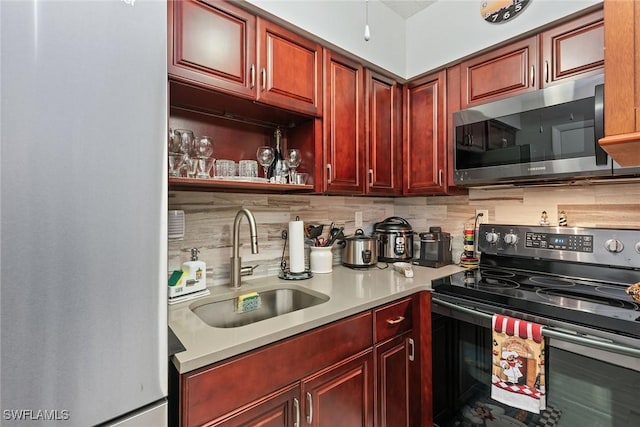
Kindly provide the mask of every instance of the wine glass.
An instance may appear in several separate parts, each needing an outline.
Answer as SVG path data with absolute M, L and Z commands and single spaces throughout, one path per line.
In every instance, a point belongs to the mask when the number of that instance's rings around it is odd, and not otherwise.
M 296 149 L 289 149 L 287 153 L 287 159 L 286 161 L 289 168 L 289 183 L 296 183 L 296 169 L 300 164 L 302 160 L 300 150 Z
M 263 167 L 264 173 L 264 177 L 267 178 L 268 171 L 268 167 L 270 166 L 274 159 L 275 153 L 273 147 L 269 146 L 260 146 L 257 150 L 256 155 L 258 163 Z

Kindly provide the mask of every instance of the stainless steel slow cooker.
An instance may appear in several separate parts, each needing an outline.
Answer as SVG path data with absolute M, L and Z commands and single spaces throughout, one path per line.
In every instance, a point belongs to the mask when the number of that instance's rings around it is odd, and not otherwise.
M 413 257 L 414 252 L 413 243 L 414 233 L 410 224 L 404 219 L 400 217 L 389 217 L 383 221 L 374 224 L 374 235 L 378 242 L 378 261 L 385 262 L 391 262 L 410 261 Z
M 354 236 L 344 238 L 345 245 L 342 256 L 342 264 L 351 268 L 366 268 L 376 264 L 377 260 L 377 243 L 373 237 L 367 236 L 364 233 L 363 229 L 356 229 Z

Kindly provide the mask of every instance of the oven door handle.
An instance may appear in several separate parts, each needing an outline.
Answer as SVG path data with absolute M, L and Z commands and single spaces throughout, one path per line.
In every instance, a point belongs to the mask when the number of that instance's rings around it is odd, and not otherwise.
M 607 341 L 602 341 L 592 338 L 572 333 L 563 332 L 553 328 L 543 325 L 542 332 L 543 336 L 556 339 L 567 342 L 582 345 L 601 350 L 639 358 L 640 356 L 640 348 L 622 345 Z M 475 309 L 451 303 L 432 296 L 432 303 L 439 305 L 443 307 L 491 321 L 493 317 L 492 315 Z

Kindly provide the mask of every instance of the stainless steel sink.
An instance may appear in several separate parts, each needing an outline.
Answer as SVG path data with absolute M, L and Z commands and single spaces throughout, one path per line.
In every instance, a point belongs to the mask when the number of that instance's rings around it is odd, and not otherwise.
M 256 290 L 260 297 L 260 303 L 258 308 L 249 311 L 237 312 L 237 296 L 220 300 L 210 298 L 199 301 L 191 305 L 190 309 L 203 321 L 210 326 L 220 328 L 232 328 L 246 325 L 320 304 L 329 300 L 328 296 L 311 290 L 290 287 L 261 290 Z

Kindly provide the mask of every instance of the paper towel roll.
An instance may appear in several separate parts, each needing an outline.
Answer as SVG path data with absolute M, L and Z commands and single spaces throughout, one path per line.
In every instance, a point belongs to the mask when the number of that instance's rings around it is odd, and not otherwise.
M 289 231 L 288 235 L 289 241 L 289 255 L 290 273 L 301 273 L 305 271 L 304 252 L 304 232 L 303 221 L 298 220 L 289 222 Z

